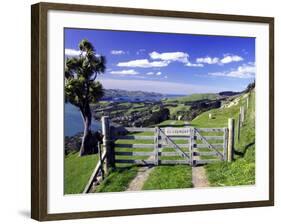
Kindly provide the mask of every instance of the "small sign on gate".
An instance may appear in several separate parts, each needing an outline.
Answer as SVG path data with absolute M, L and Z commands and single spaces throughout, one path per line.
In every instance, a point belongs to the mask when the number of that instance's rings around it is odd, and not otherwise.
M 189 136 L 190 134 L 190 128 L 178 128 L 166 127 L 164 133 L 165 131 L 165 135 L 170 136 Z

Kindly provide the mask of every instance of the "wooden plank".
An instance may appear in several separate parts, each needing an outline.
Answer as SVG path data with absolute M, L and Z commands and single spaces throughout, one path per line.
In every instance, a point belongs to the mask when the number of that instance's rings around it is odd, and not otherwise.
M 154 165 L 154 160 L 128 160 L 122 159 L 118 159 L 114 161 L 117 163 L 126 163 L 130 164 L 145 165 Z
M 115 147 L 118 148 L 149 148 L 153 149 L 154 148 L 154 144 L 115 144 Z
M 213 163 L 221 162 L 221 160 L 217 159 L 213 159 L 203 160 L 199 159 L 201 160 L 196 160 L 195 163 L 197 165 L 202 165 L 206 164 Z
M 91 188 L 92 185 L 94 180 L 96 179 L 100 169 L 101 169 L 102 164 L 105 159 L 106 155 L 106 152 L 104 151 L 101 157 L 101 158 L 100 162 L 99 160 L 92 174 L 91 175 L 91 176 L 88 181 L 88 182 L 83 191 L 83 193 L 88 193 Z
M 179 153 L 175 152 L 159 152 L 158 155 L 161 156 L 181 156 Z
M 150 156 L 154 155 L 154 152 L 129 152 L 117 151 L 116 150 L 115 155 L 124 156 Z
M 223 132 L 224 130 L 224 128 L 194 128 L 199 132 Z
M 223 143 L 213 143 L 215 144 L 211 143 L 207 143 L 209 144 L 194 144 L 194 148 L 200 148 L 200 149 L 204 148 L 213 149 L 213 148 L 218 149 L 223 149 L 224 145 Z
M 165 129 L 164 127 L 164 132 L 166 136 L 189 136 L 190 134 L 190 128 L 188 127 L 177 128 L 173 127 L 166 127 Z
M 206 136 L 202 135 L 206 140 L 224 140 L 224 136 Z M 200 135 L 196 134 L 197 140 L 202 140 L 202 139 L 201 135 Z
M 205 138 L 205 136 L 204 138 L 201 134 L 202 140 L 208 147 L 209 148 L 217 152 L 220 156 L 223 161 L 223 154 L 218 151 L 215 147 L 216 146 L 212 146 L 214 145 L 209 143 L 208 142 Z M 200 135 L 198 131 L 197 130 L 198 129 L 193 129 L 196 130 L 197 133 L 198 134 Z M 196 146 L 199 147 L 198 145 L 201 145 L 199 144 Z
M 188 148 L 189 146 L 189 144 L 178 144 L 174 143 L 179 147 L 184 148 Z M 172 148 L 174 147 L 168 144 L 164 144 L 166 145 L 160 145 L 164 148 Z
M 169 136 L 170 139 L 175 140 L 185 140 L 189 141 L 190 140 L 190 136 Z
M 189 160 L 160 160 L 159 163 L 162 164 L 168 164 L 172 165 L 183 164 L 190 164 Z
M 182 156 L 188 158 L 189 158 L 189 155 L 180 149 L 178 145 L 173 142 L 168 136 L 166 136 L 164 132 L 160 129 L 161 134 L 165 136 L 166 137 L 165 139 L 170 146 L 176 150 L 176 152 L 177 152 Z
M 132 127 L 125 127 L 124 129 L 128 131 L 129 132 L 154 132 L 154 128 L 146 128 Z
M 134 135 L 130 136 L 126 136 L 126 135 L 124 136 L 118 136 L 114 137 L 117 139 L 132 140 L 154 140 L 154 136 L 132 136 Z
M 193 154 L 195 156 L 218 156 L 220 155 L 216 152 L 215 151 L 203 152 L 194 151 Z

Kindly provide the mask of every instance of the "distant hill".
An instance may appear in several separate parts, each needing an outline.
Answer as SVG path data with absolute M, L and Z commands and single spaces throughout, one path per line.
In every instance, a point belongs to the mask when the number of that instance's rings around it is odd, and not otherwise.
M 222 91 L 224 92 L 219 92 L 219 95 L 222 96 L 232 96 L 237 95 L 242 93 L 240 92 L 226 91 Z
M 159 93 L 152 92 L 136 91 L 131 91 L 116 89 L 105 89 L 105 93 L 103 98 L 101 99 L 103 100 L 107 100 L 107 101 L 111 100 L 116 101 L 123 101 L 121 100 L 128 101 L 140 101 L 144 99 L 151 100 L 159 100 L 164 97 L 164 95 Z

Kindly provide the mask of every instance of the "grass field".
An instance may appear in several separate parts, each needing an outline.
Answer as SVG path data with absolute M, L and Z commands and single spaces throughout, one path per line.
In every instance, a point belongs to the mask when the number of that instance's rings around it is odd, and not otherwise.
M 145 190 L 168 189 L 187 188 L 193 187 L 192 186 L 192 176 L 191 167 L 186 165 L 182 165 L 166 166 L 162 165 L 164 166 L 159 166 L 154 169 L 150 174 L 142 189 Z
M 249 102 L 249 107 L 246 113 L 246 117 L 245 122 L 241 128 L 240 141 L 237 141 L 237 134 L 235 137 L 235 153 L 234 157 L 235 159 L 232 163 L 224 162 L 212 164 L 205 166 L 207 173 L 208 178 L 211 186 L 225 186 L 246 185 L 255 184 L 255 94 L 256 93 L 252 92 Z M 228 118 L 233 117 L 237 121 L 240 105 L 243 103 L 245 106 L 245 100 L 241 100 L 239 104 L 231 107 L 230 108 L 216 109 L 206 112 L 200 115 L 190 123 L 196 127 L 227 127 Z M 214 119 L 209 119 L 207 115 L 212 112 Z
M 134 166 L 130 166 L 126 167 L 119 167 L 114 170 L 110 170 L 109 174 L 101 184 L 96 188 L 95 192 L 116 192 L 125 191 L 127 188 L 129 184 L 135 177 L 137 175 L 138 167 Z
M 73 194 L 82 193 L 95 167 L 98 161 L 98 156 L 97 154 L 93 155 L 89 155 L 81 157 L 78 156 L 78 152 L 76 153 L 71 153 L 66 156 L 65 155 L 64 166 L 64 193 L 67 194 Z
M 182 103 L 191 102 L 196 101 L 209 99 L 210 100 L 214 100 L 218 98 L 218 94 L 212 93 L 206 93 L 202 94 L 193 94 L 186 96 L 174 98 L 170 98 L 164 101 L 167 102 L 174 102 L 176 101 Z
M 185 105 L 181 103 L 179 104 L 175 107 L 171 106 L 166 106 L 166 108 L 168 108 L 170 112 L 170 117 L 174 117 L 179 116 L 179 112 L 186 112 L 190 110 L 190 106 Z
M 169 127 L 167 126 L 172 127 L 183 127 L 184 125 L 184 121 L 180 120 L 166 120 L 164 121 L 159 124 L 153 126 L 164 127 Z

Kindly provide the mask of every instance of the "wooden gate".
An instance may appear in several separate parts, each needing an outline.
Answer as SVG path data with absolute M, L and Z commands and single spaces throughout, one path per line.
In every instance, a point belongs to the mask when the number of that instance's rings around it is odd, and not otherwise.
M 117 131 L 120 134 L 115 136 L 114 153 L 115 151 L 115 163 L 146 165 L 175 164 L 187 164 L 192 166 L 209 163 L 223 161 L 227 160 L 227 150 L 228 128 L 200 128 L 188 127 L 178 128 L 168 127 L 162 128 L 156 127 L 154 128 L 122 128 L 123 134 L 125 130 L 126 135 L 122 135 Z M 139 133 L 143 133 L 140 136 Z
M 227 159 L 228 136 L 228 128 L 194 128 L 194 133 L 193 138 L 191 137 L 193 140 L 190 150 L 192 155 L 193 155 L 193 165 L 197 165 L 210 163 L 222 161 L 226 161 Z
M 233 157 L 234 133 L 234 119 L 229 118 L 228 128 L 204 128 L 184 127 L 180 128 L 168 127 L 163 128 L 159 127 L 151 128 L 136 128 L 128 127 L 112 128 L 108 117 L 102 117 L 102 123 L 103 145 L 99 147 L 100 159 L 85 188 L 84 193 L 90 192 L 94 182 L 99 182 L 99 176 L 103 179 L 103 173 L 107 173 L 109 167 L 115 167 L 117 164 L 123 166 L 127 164 L 149 165 L 174 164 L 186 164 L 192 166 L 222 161 L 227 161 L 231 162 Z

